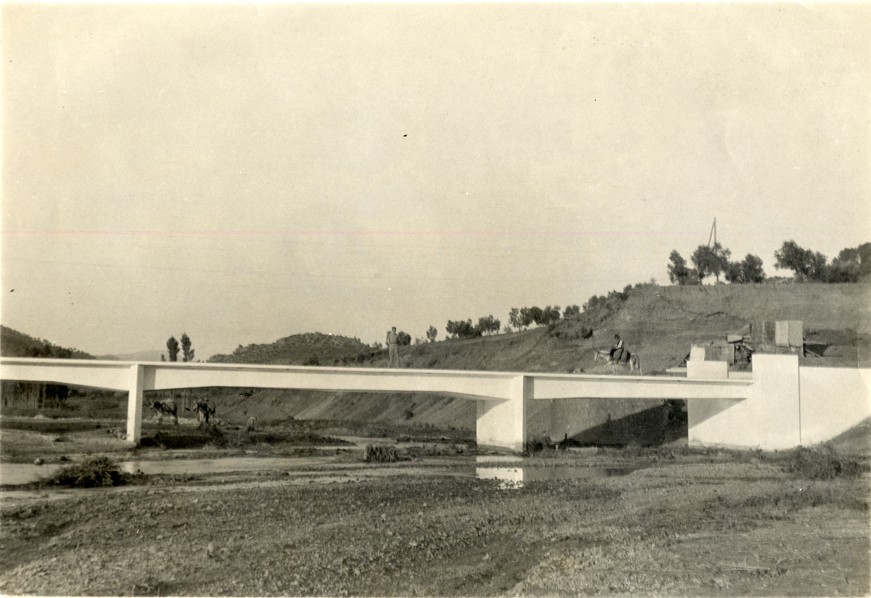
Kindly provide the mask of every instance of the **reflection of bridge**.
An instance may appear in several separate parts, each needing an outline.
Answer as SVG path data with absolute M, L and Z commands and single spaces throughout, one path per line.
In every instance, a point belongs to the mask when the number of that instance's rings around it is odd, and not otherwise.
M 687 378 L 644 376 L 613 376 L 493 372 L 186 363 L 138 363 L 107 361 L 14 358 L 0 358 L 0 379 L 63 384 L 128 392 L 127 438 L 135 443 L 140 442 L 144 391 L 212 387 L 238 387 L 383 393 L 390 392 L 422 393 L 477 401 L 477 441 L 481 445 L 522 451 L 527 435 L 526 425 L 528 409 L 533 401 L 561 399 L 687 399 L 689 414 L 689 441 L 693 444 L 715 444 L 768 449 L 786 448 L 826 440 L 871 415 L 868 370 L 799 367 L 796 355 L 755 355 L 753 379 L 729 379 L 723 362 L 689 363 Z

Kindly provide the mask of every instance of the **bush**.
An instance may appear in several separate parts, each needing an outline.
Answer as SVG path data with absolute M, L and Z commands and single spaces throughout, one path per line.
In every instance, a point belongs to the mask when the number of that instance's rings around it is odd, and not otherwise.
M 364 460 L 367 462 L 396 462 L 400 460 L 398 452 L 396 448 L 392 446 L 377 445 L 366 445 Z
M 79 464 L 71 465 L 63 468 L 54 475 L 42 481 L 44 485 L 57 485 L 81 488 L 106 487 L 124 485 L 130 480 L 131 475 L 125 472 L 120 471 L 117 465 L 107 457 L 99 457 L 86 460 Z
M 803 478 L 819 480 L 828 480 L 840 477 L 858 477 L 863 472 L 863 466 L 857 460 L 840 456 L 831 446 L 824 445 L 812 448 L 799 447 L 785 454 L 784 470 L 788 472 Z

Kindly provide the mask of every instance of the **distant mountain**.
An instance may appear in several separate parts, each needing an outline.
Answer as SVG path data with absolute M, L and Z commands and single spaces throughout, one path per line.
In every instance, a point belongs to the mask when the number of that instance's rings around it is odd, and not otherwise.
M 161 356 L 163 353 L 159 350 L 147 350 L 131 353 L 119 354 L 103 355 L 97 356 L 96 359 L 105 360 L 131 361 L 136 362 L 156 362 L 161 361 Z
M 243 347 L 241 344 L 231 355 L 214 355 L 207 361 L 215 363 L 243 363 L 297 365 L 336 365 L 367 361 L 380 352 L 358 340 L 342 336 L 317 333 L 308 333 L 285 337 L 271 344 L 254 344 Z
M 0 355 L 7 357 L 36 357 L 59 358 L 94 359 L 93 355 L 74 349 L 69 349 L 58 346 L 48 341 L 34 338 L 10 328 L 0 325 Z

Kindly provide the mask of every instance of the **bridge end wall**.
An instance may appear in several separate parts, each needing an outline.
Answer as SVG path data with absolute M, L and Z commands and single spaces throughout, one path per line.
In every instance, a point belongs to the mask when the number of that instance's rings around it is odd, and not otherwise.
M 800 369 L 800 389 L 801 443 L 806 446 L 828 441 L 871 417 L 871 369 L 845 368 L 805 367 Z
M 688 439 L 690 445 L 705 446 L 725 446 L 750 449 L 779 450 L 812 445 L 828 441 L 871 416 L 871 370 L 854 368 L 799 367 L 798 355 L 776 355 L 758 354 L 753 357 L 753 383 L 748 400 L 688 401 Z
M 690 445 L 703 446 L 726 446 L 738 448 L 773 450 L 792 448 L 800 445 L 800 405 L 798 356 L 756 354 L 753 358 L 753 383 L 747 400 L 735 401 L 727 400 L 705 403 L 698 400 L 688 400 L 688 441 Z

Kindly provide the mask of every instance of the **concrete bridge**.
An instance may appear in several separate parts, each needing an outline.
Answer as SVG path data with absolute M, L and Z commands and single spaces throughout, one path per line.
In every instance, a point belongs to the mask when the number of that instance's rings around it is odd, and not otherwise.
M 730 379 L 724 362 L 689 362 L 686 378 L 662 376 L 617 376 L 471 371 L 284 366 L 161 362 L 141 363 L 109 361 L 20 358 L 0 358 L 0 380 L 42 382 L 128 392 L 127 440 L 140 443 L 144 391 L 212 387 L 238 387 L 380 393 L 391 392 L 419 393 L 473 400 L 477 402 L 476 431 L 478 444 L 522 452 L 526 441 L 529 408 L 537 401 L 640 399 L 658 400 L 687 399 L 689 414 L 689 443 L 697 445 L 719 445 L 750 448 L 781 449 L 826 440 L 870 416 L 869 370 L 822 368 L 800 368 L 795 355 L 755 355 L 752 378 Z M 823 374 L 803 375 L 805 370 L 817 370 Z

